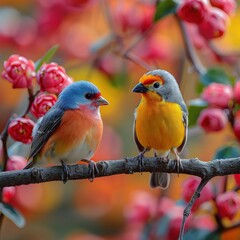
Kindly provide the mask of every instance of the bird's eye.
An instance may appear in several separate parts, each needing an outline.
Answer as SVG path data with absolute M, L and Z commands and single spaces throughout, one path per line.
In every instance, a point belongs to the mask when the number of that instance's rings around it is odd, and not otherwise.
M 85 93 L 85 98 L 87 99 L 91 99 L 92 95 L 91 93 L 87 93 L 86 95 Z
M 159 82 L 155 82 L 153 85 L 154 88 L 159 88 L 160 87 L 160 83 Z

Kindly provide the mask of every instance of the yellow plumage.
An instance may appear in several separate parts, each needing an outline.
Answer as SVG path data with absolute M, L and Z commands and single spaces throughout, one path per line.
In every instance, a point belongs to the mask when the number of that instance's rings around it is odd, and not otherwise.
M 182 144 L 185 134 L 185 128 L 183 122 L 183 114 L 180 105 L 175 103 L 166 102 L 162 100 L 160 96 L 153 92 L 148 92 L 142 99 L 136 111 L 136 134 L 138 139 L 142 146 L 148 148 L 152 148 L 156 150 L 163 151 L 167 151 L 173 148 L 177 148 Z
M 187 139 L 188 113 L 187 108 L 182 97 L 179 87 L 174 77 L 166 71 L 162 70 L 154 70 L 143 75 L 140 79 L 138 84 L 134 87 L 132 91 L 137 93 L 141 93 L 142 98 L 140 103 L 136 110 L 135 114 L 134 135 L 134 139 L 140 152 L 139 156 L 140 158 L 140 167 L 143 155 L 148 150 L 153 149 L 156 157 L 157 156 L 168 158 L 170 151 L 175 155 L 177 163 L 176 166 L 178 171 L 181 163 L 179 155 L 182 151 L 186 143 Z M 150 187 L 160 187 L 164 189 L 168 187 L 170 179 L 169 173 L 161 172 L 152 172 L 150 180 Z

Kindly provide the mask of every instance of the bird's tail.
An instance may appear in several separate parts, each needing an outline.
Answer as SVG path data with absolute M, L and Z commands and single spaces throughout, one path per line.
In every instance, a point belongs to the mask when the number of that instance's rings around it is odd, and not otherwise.
M 155 172 L 151 173 L 150 181 L 150 185 L 152 188 L 156 188 L 159 187 L 163 189 L 164 189 L 168 188 L 170 181 L 170 175 L 169 173 L 161 172 Z

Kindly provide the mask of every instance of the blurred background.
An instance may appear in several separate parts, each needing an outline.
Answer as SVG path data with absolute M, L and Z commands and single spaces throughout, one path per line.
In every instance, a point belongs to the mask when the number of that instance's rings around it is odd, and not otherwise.
M 0 72 L 3 68 L 3 63 L 11 54 L 18 54 L 35 61 L 41 57 L 53 45 L 58 44 L 59 48 L 53 60 L 66 69 L 67 74 L 75 80 L 86 79 L 97 85 L 105 98 L 109 101 L 110 105 L 101 109 L 104 125 L 104 132 L 102 141 L 99 148 L 94 157 L 95 161 L 102 160 L 119 159 L 126 157 L 136 156 L 138 152 L 132 137 L 133 116 L 134 110 L 141 97 L 130 92 L 133 87 L 147 70 L 146 66 L 168 70 L 175 76 L 179 83 L 186 103 L 197 96 L 198 75 L 194 72 L 186 60 L 182 40 L 176 20 L 171 15 L 153 25 L 152 18 L 155 11 L 155 1 L 85 0 L 0 0 Z M 64 185 L 60 182 L 56 182 L 17 187 L 17 193 L 14 203 L 26 218 L 26 225 L 23 229 L 19 229 L 5 217 L 1 233 L 2 239 L 10 240 L 21 239 L 61 239 L 72 240 L 83 239 L 90 240 L 113 239 L 139 239 L 141 228 L 138 224 L 129 228 L 129 209 L 132 199 L 142 196 L 148 203 L 162 196 L 167 196 L 174 200 L 181 199 L 182 183 L 187 176 L 173 174 L 169 189 L 163 191 L 149 189 L 149 173 L 138 173 L 131 175 L 121 175 L 95 179 L 93 184 L 86 180 L 82 181 L 69 181 Z M 202 160 L 207 161 L 212 159 L 217 148 L 235 139 L 229 128 L 217 133 L 206 134 L 196 126 L 189 130 L 189 138 L 183 158 L 197 157 Z M 26 90 L 12 89 L 11 84 L 5 80 L 0 79 L 0 131 L 4 128 L 7 120 L 12 113 L 19 113 L 26 106 L 27 96 Z M 239 11 L 231 17 L 231 23 L 223 37 L 214 41 L 215 46 L 223 52 L 240 51 L 240 15 Z M 205 48 L 201 47 L 200 40 L 193 31 L 192 38 L 200 58 L 206 66 L 218 65 L 230 72 L 230 66 L 224 64 Z M 129 60 L 122 54 L 132 46 Z M 27 146 L 21 154 L 28 155 Z

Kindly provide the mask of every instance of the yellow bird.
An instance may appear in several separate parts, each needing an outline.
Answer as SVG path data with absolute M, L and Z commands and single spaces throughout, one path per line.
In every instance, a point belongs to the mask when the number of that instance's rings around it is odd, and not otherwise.
M 185 146 L 187 141 L 188 121 L 188 111 L 177 83 L 174 77 L 169 72 L 162 70 L 153 70 L 143 75 L 140 79 L 138 84 L 133 88 L 132 92 L 141 93 L 142 98 L 135 112 L 134 131 L 134 138 L 138 148 L 141 153 L 139 155 L 141 159 L 146 151 L 153 149 L 155 153 L 155 156 L 162 157 L 168 159 L 171 151 L 175 155 L 176 159 L 177 169 L 181 166 L 179 155 Z M 164 189 L 169 186 L 170 176 L 168 173 L 160 172 L 152 172 L 150 180 L 150 186 L 154 188 L 156 187 L 160 187 Z

